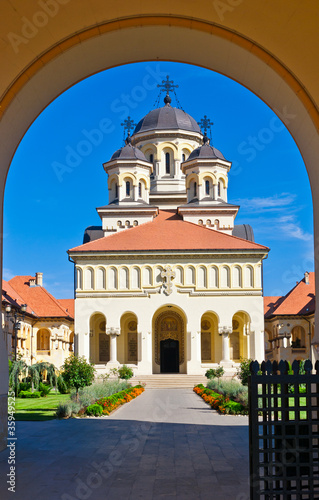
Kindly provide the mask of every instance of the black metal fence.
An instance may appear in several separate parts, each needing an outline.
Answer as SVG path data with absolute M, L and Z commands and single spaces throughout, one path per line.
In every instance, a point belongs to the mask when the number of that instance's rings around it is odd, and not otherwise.
M 250 471 L 250 500 L 308 500 L 319 499 L 319 361 L 315 366 L 315 374 L 312 374 L 312 364 L 308 359 L 304 365 L 304 373 L 300 374 L 299 361 L 294 361 L 292 368 L 293 373 L 288 374 L 289 366 L 286 361 L 275 362 L 268 361 L 260 364 L 256 361 L 251 363 L 250 367 L 251 375 L 249 379 L 249 409 Z

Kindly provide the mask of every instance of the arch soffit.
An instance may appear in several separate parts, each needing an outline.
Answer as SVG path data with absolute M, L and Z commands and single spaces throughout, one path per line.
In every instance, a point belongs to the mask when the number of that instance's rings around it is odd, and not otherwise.
M 141 173 L 137 175 L 137 182 L 143 182 L 145 184 L 145 188 L 148 189 L 150 189 L 150 178 Z
M 168 152 L 171 153 L 176 153 L 178 150 L 178 146 L 172 142 L 168 141 L 166 141 L 164 142 L 159 144 L 157 148 L 157 151 L 160 158 L 161 153 L 163 152 L 164 154 Z
M 115 173 L 111 174 L 108 178 L 108 183 L 109 189 L 110 187 L 111 189 L 113 182 L 117 182 L 118 178 L 118 174 Z
M 207 172 L 201 172 L 198 176 L 198 180 L 199 184 L 202 184 L 203 181 L 210 179 L 212 180 L 213 184 L 217 184 L 218 181 L 217 180 L 216 176 L 211 172 L 205 171 Z
M 194 182 L 198 182 L 198 174 L 194 173 L 193 173 L 186 177 L 186 189 L 189 189 L 193 181 Z
M 220 319 L 218 314 L 214 311 L 208 310 L 201 315 L 201 321 L 206 317 L 213 318 L 217 323 L 218 324 L 220 323 Z
M 130 179 L 132 182 L 134 187 L 135 186 L 137 185 L 137 180 L 135 175 L 129 172 L 123 172 L 118 176 L 119 182 L 119 186 L 122 186 L 122 183 Z
M 82 69 L 75 72 L 76 76 L 66 74 L 62 71 L 57 71 L 53 66 L 57 60 L 66 54 L 74 61 L 74 51 L 78 51 L 80 46 L 84 47 L 85 42 L 92 39 L 112 36 L 121 30 L 121 36 L 126 31 L 130 32 L 130 40 L 132 36 L 131 27 L 143 30 L 158 28 L 162 30 L 169 27 L 170 36 L 175 30 L 187 30 L 186 40 L 192 47 L 198 34 L 208 36 L 200 41 L 206 49 L 209 40 L 210 50 L 202 51 L 198 50 L 193 58 L 187 46 L 181 48 L 181 44 L 172 44 L 171 36 L 167 54 L 162 44 L 163 58 L 199 65 L 219 72 L 233 79 L 248 88 L 262 99 L 278 114 L 286 88 L 295 102 L 289 104 L 290 112 L 302 112 L 305 119 L 310 120 L 309 125 L 313 127 L 315 145 L 319 148 L 319 140 L 316 136 L 319 129 L 319 112 L 305 87 L 284 64 L 271 53 L 250 39 L 225 27 L 216 25 L 210 22 L 187 17 L 161 16 L 127 17 L 122 17 L 120 25 L 118 19 L 66 36 L 64 40 L 45 50 L 25 68 L 3 94 L 0 100 L 0 118 L 7 112 L 11 104 L 18 99 L 20 104 L 28 101 L 25 96 L 19 96 L 41 70 L 50 66 L 51 72 L 61 75 L 61 79 L 53 82 L 52 74 L 45 76 L 51 84 L 47 86 L 38 84 L 38 91 L 45 93 L 25 111 L 23 123 L 19 114 L 20 125 L 11 136 L 11 142 L 6 151 L 7 168 L 17 146 L 28 128 L 42 110 L 60 94 L 79 81 L 93 74 L 116 65 L 133 62 L 124 50 L 125 44 L 117 44 L 117 51 L 122 49 L 125 54 L 111 53 L 115 60 L 105 64 L 105 58 L 90 58 L 97 48 L 92 45 L 87 52 L 87 66 L 84 71 L 83 58 L 80 58 Z M 286 120 L 289 132 L 303 143 L 304 148 L 300 145 L 303 155 L 308 156 L 312 174 L 316 173 L 313 166 L 315 152 L 306 147 L 302 131 L 296 122 Z M 232 49 L 229 53 L 230 57 L 226 68 L 224 56 L 214 61 L 214 65 L 210 63 L 209 55 L 219 43 Z M 251 64 L 247 64 L 253 73 L 243 73 L 238 70 L 239 65 L 232 65 L 242 51 Z M 152 52 L 147 56 L 141 55 L 138 61 L 151 60 L 155 49 L 153 45 L 158 37 L 152 36 L 153 44 L 145 44 L 142 49 L 139 42 L 140 52 Z M 281 92 L 268 94 L 267 83 L 275 75 Z M 260 71 L 264 80 L 262 88 L 252 75 L 261 65 L 264 71 Z M 3 131 L 19 116 L 15 108 L 8 123 L 3 119 Z M 58 65 L 66 66 L 67 61 L 62 61 Z M 172 46 L 177 53 L 172 55 Z
M 179 314 L 184 322 L 185 330 L 188 320 L 187 315 L 183 309 L 175 304 L 166 304 L 157 309 L 153 315 L 152 321 L 155 325 L 155 323 L 159 316 L 163 313 L 175 312 Z

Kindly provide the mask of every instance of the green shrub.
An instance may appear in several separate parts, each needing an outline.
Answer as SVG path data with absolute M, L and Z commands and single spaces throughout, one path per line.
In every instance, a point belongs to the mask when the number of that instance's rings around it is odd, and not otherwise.
M 226 414 L 244 414 L 248 411 L 241 403 L 230 400 L 228 400 L 223 404 L 223 408 L 224 408 Z
M 23 391 L 29 391 L 31 388 L 31 383 L 27 382 L 20 382 L 19 386 L 20 392 Z
M 76 400 L 79 401 L 79 389 L 84 387 L 89 386 L 93 383 L 95 374 L 95 369 L 93 364 L 87 362 L 85 356 L 79 357 L 72 355 L 65 359 L 65 361 L 62 367 L 63 375 L 64 380 L 67 386 L 75 388 L 76 394 Z
M 219 367 L 215 369 L 213 369 L 213 368 L 206 371 L 205 375 L 207 379 L 221 378 L 224 374 L 224 369 L 223 367 Z
M 248 384 L 248 378 L 250 375 L 250 364 L 252 360 L 253 359 L 247 359 L 241 358 L 240 362 L 240 366 L 237 369 L 237 376 L 241 381 L 244 386 L 247 386 Z
M 92 404 L 97 400 L 104 397 L 107 397 L 122 390 L 129 388 L 129 383 L 126 381 L 122 381 L 114 380 L 112 381 L 99 382 L 94 382 L 92 385 L 84 387 L 79 390 L 79 402 L 80 408 L 86 407 Z M 71 398 L 74 402 L 76 398 L 75 390 L 71 390 Z
M 67 386 L 64 380 L 62 375 L 60 374 L 58 378 L 57 379 L 57 386 L 60 393 L 61 394 L 66 394 L 70 392 L 70 390 Z
M 41 393 L 38 391 L 30 392 L 32 391 L 20 391 L 19 393 L 19 397 L 24 398 L 39 398 L 41 397 Z
M 96 403 L 91 405 L 86 408 L 86 414 L 90 416 L 94 416 L 98 417 L 102 415 L 103 409 L 101 405 Z
M 60 404 L 57 409 L 55 414 L 57 418 L 68 418 L 71 416 L 72 412 L 71 406 L 68 404 Z
M 128 380 L 129 379 L 133 377 L 133 371 L 132 369 L 128 367 L 124 364 L 122 367 L 118 368 L 118 375 L 120 379 Z
M 51 387 L 41 382 L 39 384 L 39 388 L 38 388 L 41 394 L 41 397 L 45 397 L 50 393 L 51 389 Z
M 215 379 L 208 381 L 207 387 L 212 390 L 216 390 L 220 393 L 230 398 L 240 402 L 244 401 L 248 401 L 248 387 L 242 385 L 239 381 L 233 380 L 222 380 L 218 383 Z

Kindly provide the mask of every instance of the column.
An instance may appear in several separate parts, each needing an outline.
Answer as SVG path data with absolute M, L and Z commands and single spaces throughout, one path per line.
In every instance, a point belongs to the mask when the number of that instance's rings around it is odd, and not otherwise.
M 222 362 L 230 363 L 230 357 L 229 338 L 229 333 L 227 332 L 223 332 L 222 335 Z
M 135 185 L 133 187 L 133 200 L 136 201 L 137 201 L 138 197 L 138 187 L 139 186 Z
M 218 188 L 217 184 L 214 184 L 213 187 L 213 200 L 217 200 L 218 196 Z
M 199 184 L 198 187 L 198 200 L 201 201 L 203 197 L 203 184 Z
M 110 362 L 112 363 L 116 363 L 117 361 L 117 335 L 115 334 L 110 334 Z

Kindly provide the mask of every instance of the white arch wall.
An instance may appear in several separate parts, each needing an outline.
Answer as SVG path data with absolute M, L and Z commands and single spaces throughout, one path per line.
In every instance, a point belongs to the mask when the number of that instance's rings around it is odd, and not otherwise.
M 298 145 L 307 167 L 314 199 L 315 251 L 316 258 L 318 253 L 319 221 L 319 185 L 317 171 L 317 159 L 319 155 L 319 138 L 315 120 L 319 124 L 318 115 L 310 100 L 299 98 L 304 91 L 297 81 L 291 77 L 289 86 L 286 79 L 289 74 L 278 62 L 278 73 L 272 67 L 270 54 L 268 62 L 261 49 L 255 50 L 255 45 L 239 44 L 235 35 L 233 41 L 214 34 L 212 30 L 201 31 L 180 26 L 155 25 L 149 26 L 141 26 L 137 18 L 134 29 L 123 27 L 117 31 L 102 33 L 92 38 L 85 39 L 63 51 L 56 50 L 57 55 L 35 72 L 29 70 L 21 87 L 16 87 L 15 95 L 6 106 L 0 125 L 0 189 L 2 201 L 6 176 L 14 153 L 22 137 L 30 125 L 43 109 L 62 92 L 80 80 L 96 72 L 116 65 L 145 60 L 173 60 L 200 65 L 219 72 L 237 81 L 248 88 L 264 100 L 283 120 Z M 6 409 L 5 396 L 7 388 L 7 368 L 5 350 L 0 348 L 1 382 L 0 391 L 2 395 L 0 405 L 1 419 L 5 418 Z M 319 276 L 317 272 L 317 282 L 319 290 Z

